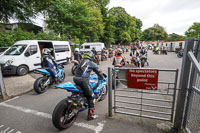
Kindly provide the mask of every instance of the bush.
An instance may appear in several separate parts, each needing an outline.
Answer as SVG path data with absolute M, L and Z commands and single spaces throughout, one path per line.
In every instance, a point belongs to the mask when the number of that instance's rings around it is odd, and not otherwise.
M 56 35 L 56 34 L 52 32 L 48 33 L 40 32 L 37 34 L 35 34 L 31 32 L 23 31 L 21 29 L 17 29 L 13 31 L 6 31 L 0 32 L 0 47 L 11 46 L 16 42 L 20 40 L 65 40 L 66 42 L 66 38 L 62 37 L 63 38 L 58 37 L 58 35 Z

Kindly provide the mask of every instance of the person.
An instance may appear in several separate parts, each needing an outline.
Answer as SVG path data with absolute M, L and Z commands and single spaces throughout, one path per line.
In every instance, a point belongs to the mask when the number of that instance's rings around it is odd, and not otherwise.
M 103 48 L 101 52 L 101 55 L 107 54 L 106 49 L 107 48 Z
M 99 66 L 99 57 L 95 48 L 94 46 L 91 51 L 92 51 L 93 55 L 94 55 L 93 60 L 95 60 L 95 61 Z
M 121 67 L 125 65 L 126 63 L 125 64 L 126 60 L 125 57 L 122 56 L 122 50 L 119 48 L 118 48 L 115 54 L 115 57 L 114 57 L 112 65 L 114 65 L 116 67 Z
M 76 71 L 75 76 L 73 79 L 74 83 L 79 86 L 83 89 L 88 101 L 88 107 L 89 107 L 88 111 L 88 115 L 87 120 L 92 120 L 97 118 L 98 117 L 94 112 L 95 110 L 93 100 L 93 91 L 89 83 L 88 77 L 89 77 L 92 71 L 93 71 L 97 74 L 99 79 L 101 80 L 105 80 L 103 74 L 98 67 L 93 61 L 93 53 L 88 53 L 84 54 L 83 58 L 78 66 Z
M 97 55 L 97 52 L 94 46 L 91 51 L 92 51 L 95 56 Z
M 51 54 L 51 50 L 47 49 L 49 48 L 44 48 L 42 51 L 42 67 L 46 68 L 48 72 L 50 72 L 56 84 L 58 84 L 58 79 L 57 70 L 56 70 L 58 67 L 58 65 L 54 58 Z
M 140 54 L 143 55 L 147 54 L 147 51 L 143 45 L 140 51 Z
M 80 54 L 79 48 L 75 48 L 74 56 L 74 60 L 78 60 L 76 61 L 80 62 L 82 58 L 81 53 Z

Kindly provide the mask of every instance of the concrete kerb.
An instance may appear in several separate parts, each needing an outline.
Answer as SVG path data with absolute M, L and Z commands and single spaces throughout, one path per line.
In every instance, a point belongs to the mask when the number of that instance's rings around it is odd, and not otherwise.
M 5 77 L 3 78 L 6 90 L 6 93 L 8 97 L 11 97 L 23 94 L 32 90 L 33 88 L 33 86 L 35 79 L 33 78 L 28 74 L 24 76 L 13 76 Z

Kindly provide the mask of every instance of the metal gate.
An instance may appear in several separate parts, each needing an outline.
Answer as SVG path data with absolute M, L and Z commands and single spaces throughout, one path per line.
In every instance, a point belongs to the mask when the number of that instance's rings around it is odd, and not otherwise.
M 182 66 L 182 70 L 180 80 L 180 93 L 177 102 L 177 108 L 181 109 L 176 111 L 175 124 L 174 126 L 177 130 L 182 128 L 183 127 L 187 132 L 192 133 L 199 133 L 200 131 L 200 62 L 200 37 L 199 39 L 189 38 L 191 39 L 186 39 L 186 45 L 184 51 L 183 61 Z
M 175 108 L 175 104 L 177 91 L 176 86 L 177 86 L 178 70 L 178 69 L 173 70 L 171 69 L 159 69 L 159 71 L 158 90 L 141 90 L 137 89 L 127 88 L 127 70 L 130 69 L 136 69 L 134 68 L 122 68 L 113 70 L 110 68 L 108 68 L 108 77 L 109 101 L 108 106 L 109 104 L 109 116 L 112 116 L 112 110 L 114 110 L 114 113 L 118 113 L 128 115 L 136 116 L 146 118 L 156 119 L 161 120 L 173 122 Z M 114 90 L 113 96 L 114 98 L 113 105 L 112 103 L 112 87 Z M 116 71 L 120 71 L 121 75 L 116 76 Z M 119 83 L 118 87 L 115 86 L 118 81 Z M 114 78 L 113 80 L 111 79 Z

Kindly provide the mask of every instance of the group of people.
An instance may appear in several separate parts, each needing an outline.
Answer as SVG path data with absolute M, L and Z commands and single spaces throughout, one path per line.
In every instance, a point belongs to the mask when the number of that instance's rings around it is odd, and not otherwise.
M 88 120 L 91 120 L 97 118 L 97 115 L 95 115 L 94 110 L 95 110 L 93 100 L 93 91 L 89 84 L 89 82 L 88 78 L 93 70 L 98 76 L 100 80 L 106 80 L 103 75 L 102 71 L 99 69 L 98 65 L 94 62 L 94 58 L 96 58 L 97 53 L 95 49 L 96 48 L 92 49 L 92 52 L 88 53 L 86 53 L 82 56 L 79 50 L 79 48 L 76 48 L 74 52 L 74 60 L 77 60 L 79 63 L 78 67 L 76 70 L 75 75 L 73 79 L 74 83 L 82 88 L 84 91 L 88 101 L 88 108 L 89 106 L 88 113 Z M 44 48 L 42 52 L 42 67 L 48 68 L 47 70 L 52 74 L 54 79 L 55 79 L 56 84 L 58 84 L 58 78 L 57 71 L 58 65 L 55 59 L 51 54 L 51 52 L 48 48 Z M 112 65 L 113 65 L 116 67 L 120 67 L 125 65 L 126 63 L 126 58 L 121 54 L 123 53 L 122 49 L 118 48 L 115 52 L 115 56 L 114 56 Z M 133 53 L 131 54 L 138 56 L 141 54 L 143 54 L 147 52 L 142 48 L 140 52 L 139 51 L 137 48 L 131 52 Z M 107 52 L 106 51 L 104 48 L 101 53 L 103 54 Z
M 97 64 L 93 62 L 94 56 L 95 51 L 94 51 L 91 53 L 85 53 L 82 58 L 82 56 L 78 48 L 76 48 L 74 54 L 74 59 L 80 62 L 79 63 L 79 64 L 74 77 L 73 80 L 75 84 L 79 86 L 83 89 L 88 101 L 88 120 L 92 120 L 98 117 L 94 113 L 94 109 L 95 111 L 93 100 L 93 91 L 89 84 L 89 82 L 88 78 L 93 70 L 96 74 L 97 74 L 99 79 L 102 80 L 106 80 L 103 75 L 102 71 L 99 69 Z M 59 82 L 58 83 L 58 78 L 57 71 L 58 65 L 55 59 L 51 54 L 51 50 L 47 49 L 49 48 L 44 48 L 42 51 L 42 67 L 47 68 L 48 71 L 50 72 L 54 79 L 57 85 Z

